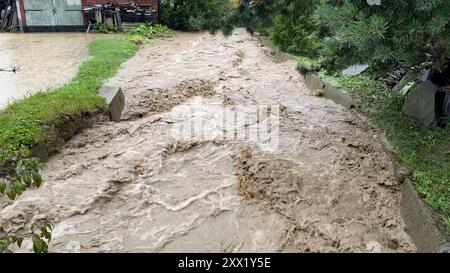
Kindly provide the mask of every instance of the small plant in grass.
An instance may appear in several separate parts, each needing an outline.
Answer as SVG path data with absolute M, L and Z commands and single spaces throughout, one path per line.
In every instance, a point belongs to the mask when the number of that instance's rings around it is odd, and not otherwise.
M 112 33 L 119 32 L 119 29 L 115 26 L 111 24 L 103 23 L 97 23 L 93 25 L 93 31 L 96 31 L 100 33 L 109 33 L 114 32 Z
M 157 24 L 156 25 L 146 24 L 141 24 L 131 30 L 130 34 L 129 39 L 136 44 L 141 44 L 145 42 L 160 38 L 169 38 L 174 36 L 174 35 L 173 31 L 168 28 L 168 27 Z

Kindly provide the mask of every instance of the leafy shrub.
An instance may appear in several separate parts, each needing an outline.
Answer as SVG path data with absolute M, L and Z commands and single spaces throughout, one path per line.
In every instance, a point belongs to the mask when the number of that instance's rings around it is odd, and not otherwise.
M 119 29 L 115 26 L 111 24 L 103 23 L 97 23 L 93 25 L 92 30 L 95 31 L 102 33 L 119 32 Z
M 143 42 L 159 38 L 168 38 L 173 36 L 174 34 L 167 26 L 146 24 L 140 24 L 140 25 L 132 29 L 129 38 L 132 41 L 137 44 L 143 43 Z
M 215 31 L 224 28 L 228 23 L 228 18 L 232 15 L 233 7 L 229 0 L 194 0 L 190 1 L 180 0 L 163 0 L 161 3 L 162 17 L 161 19 L 162 23 L 173 29 L 178 30 L 196 31 L 207 30 Z

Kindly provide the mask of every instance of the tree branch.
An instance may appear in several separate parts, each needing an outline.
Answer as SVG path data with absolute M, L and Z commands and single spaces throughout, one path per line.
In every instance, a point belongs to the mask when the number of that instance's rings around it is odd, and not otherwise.
M 20 67 L 18 66 L 12 66 L 8 69 L 0 68 L 0 72 L 10 72 L 17 73 L 15 72 L 19 71 Z

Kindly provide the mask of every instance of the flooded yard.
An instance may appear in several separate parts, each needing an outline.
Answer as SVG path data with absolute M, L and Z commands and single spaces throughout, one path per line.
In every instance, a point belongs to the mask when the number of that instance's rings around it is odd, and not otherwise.
M 7 232 L 28 229 L 37 219 L 47 218 L 56 225 L 49 251 L 64 252 L 410 252 L 416 249 L 407 234 L 399 211 L 400 188 L 390 167 L 391 163 L 381 144 L 381 133 L 370 126 L 361 116 L 329 100 L 315 96 L 305 85 L 293 61 L 275 63 L 270 57 L 269 50 L 242 29 L 228 38 L 203 33 L 179 34 L 177 38 L 157 42 L 140 50 L 109 83 L 122 86 L 126 103 L 121 123 L 101 122 L 71 139 L 58 155 L 53 156 L 44 166 L 42 187 L 28 191 L 0 211 L 0 228 Z M 61 77 L 70 78 L 81 59 L 86 58 L 86 45 L 80 33 L 78 46 L 67 49 L 69 42 L 60 40 L 60 50 L 40 45 L 55 61 L 45 62 L 47 79 L 39 79 L 43 69 L 30 68 L 21 75 L 33 75 L 30 80 L 36 87 L 57 84 L 49 79 L 62 72 Z M 246 132 L 266 121 L 279 128 L 269 140 L 273 145 L 269 148 L 263 143 L 237 137 L 242 129 Z M 277 108 L 264 119 L 240 118 L 246 107 L 265 106 Z M 180 129 L 201 120 L 204 137 L 186 137 Z M 234 127 L 227 127 L 217 117 L 217 113 L 225 113 L 234 121 Z M 39 48 L 39 37 L 28 41 Z M 38 63 L 46 59 L 42 56 L 35 56 Z M 29 243 L 22 250 L 31 251 Z M 77 56 L 68 60 L 66 55 Z
M 36 92 L 59 86 L 70 80 L 76 73 L 80 64 L 89 58 L 88 50 L 91 42 L 98 39 L 108 37 L 113 37 L 114 35 L 75 33 L 30 33 L 20 34 L 0 33 L 0 68 L 7 68 L 11 66 L 16 66 L 20 67 L 20 71 L 16 74 L 12 73 L 0 73 L 0 109 L 10 102 Z

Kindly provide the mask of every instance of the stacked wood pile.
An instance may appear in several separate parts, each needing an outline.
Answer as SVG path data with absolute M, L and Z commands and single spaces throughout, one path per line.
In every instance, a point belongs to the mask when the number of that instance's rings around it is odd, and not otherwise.
M 93 6 L 85 6 L 83 10 L 87 17 L 89 22 L 88 31 L 89 32 L 93 24 L 104 24 L 108 25 L 113 26 L 120 30 L 123 30 L 123 22 L 134 23 L 152 23 L 156 21 L 155 11 L 153 10 L 151 5 L 147 5 L 132 3 L 131 2 L 126 4 L 97 4 Z
M 132 3 L 128 3 L 126 4 L 121 4 L 117 5 L 118 8 L 123 22 L 143 22 L 152 23 L 156 19 L 155 12 L 152 8 L 152 6 L 150 5 Z
M 117 27 L 117 29 L 122 30 L 122 25 L 121 18 L 119 10 L 111 4 L 99 4 L 101 5 L 89 6 L 83 7 L 83 11 L 86 15 L 89 21 L 89 25 L 87 31 L 89 32 L 92 24 L 105 24 Z

